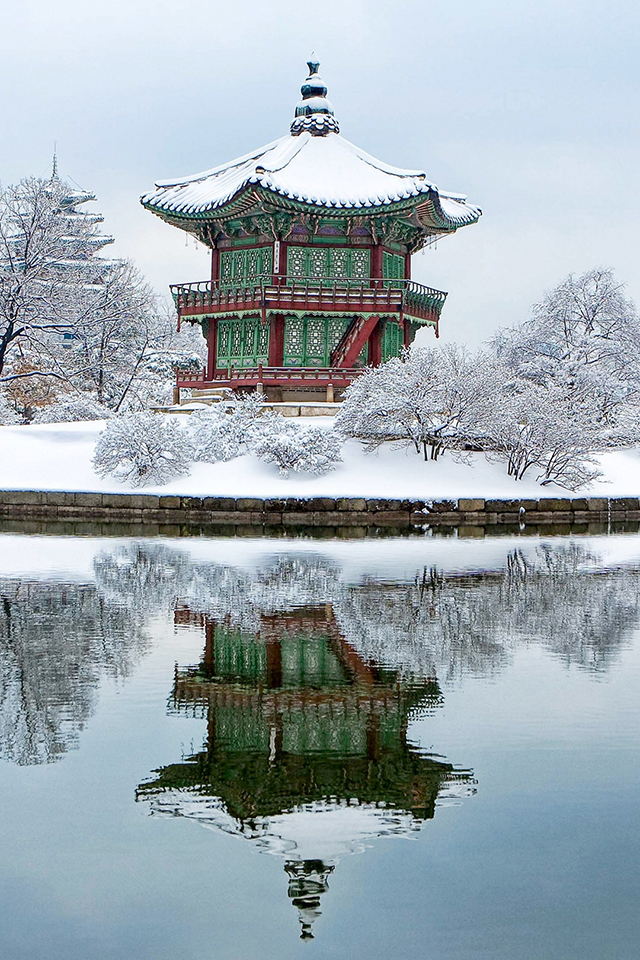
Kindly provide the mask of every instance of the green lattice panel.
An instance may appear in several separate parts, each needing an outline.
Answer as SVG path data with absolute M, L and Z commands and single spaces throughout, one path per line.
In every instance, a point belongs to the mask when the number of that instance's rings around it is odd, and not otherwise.
M 335 247 L 293 247 L 288 247 L 287 262 L 287 274 L 292 277 L 328 280 L 339 278 L 358 279 L 368 279 L 370 275 L 370 251 L 366 249 L 355 249 Z
M 382 342 L 382 360 L 384 362 L 394 357 L 400 356 L 404 343 L 404 338 L 403 331 L 400 325 L 393 321 L 386 321 L 384 328 Z
M 405 264 L 403 256 L 385 251 L 383 253 L 383 279 L 391 281 L 404 279 L 404 272 Z
M 221 319 L 218 324 L 217 367 L 223 368 L 232 366 L 236 368 L 254 367 L 261 363 L 266 365 L 268 361 L 269 345 L 269 328 L 267 324 L 263 324 L 258 316 L 239 319 Z
M 262 275 L 268 275 L 272 274 L 273 254 L 272 247 L 247 248 L 222 252 L 220 260 L 220 279 L 223 284 L 242 286 L 255 284 Z
M 315 317 L 296 318 L 288 317 L 285 323 L 285 335 L 284 362 L 286 366 L 318 366 L 325 367 L 330 365 L 331 352 L 336 348 L 350 321 L 345 318 Z

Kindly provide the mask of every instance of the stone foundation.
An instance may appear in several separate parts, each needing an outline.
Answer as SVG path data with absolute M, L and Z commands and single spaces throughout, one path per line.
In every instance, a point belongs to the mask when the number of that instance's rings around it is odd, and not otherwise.
M 434 531 L 462 536 L 482 536 L 486 533 L 601 533 L 623 531 L 634 532 L 640 529 L 640 502 L 638 498 L 549 498 L 513 500 L 489 500 L 474 498 L 435 501 L 351 498 L 285 498 L 281 499 L 166 496 L 129 493 L 114 494 L 28 491 L 0 491 L 0 529 L 28 532 L 53 532 L 52 523 L 61 531 L 77 535 L 127 535 L 133 527 L 142 529 L 141 535 L 181 536 L 209 532 L 213 535 L 313 534 L 323 536 L 399 535 Z

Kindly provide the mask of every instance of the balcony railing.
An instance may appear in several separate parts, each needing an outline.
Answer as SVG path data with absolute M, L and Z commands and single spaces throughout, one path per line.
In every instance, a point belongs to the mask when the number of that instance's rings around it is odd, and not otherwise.
M 329 279 L 270 276 L 257 277 L 251 282 L 243 280 L 233 284 L 219 281 L 211 282 L 207 281 L 172 285 L 171 289 L 180 318 L 197 320 L 200 316 L 252 311 L 265 316 L 275 313 L 300 312 L 371 314 L 411 319 L 420 322 L 437 324 L 447 293 L 407 280 L 364 279 L 334 278 Z
M 212 377 L 208 377 L 205 370 L 195 374 L 191 371 L 177 372 L 177 385 L 181 387 L 198 388 L 224 386 L 228 385 L 232 387 L 254 386 L 261 382 L 264 386 L 298 385 L 303 386 L 325 386 L 332 384 L 337 387 L 346 386 L 362 372 L 362 368 L 316 367 L 296 367 L 290 366 L 272 367 L 260 365 L 254 367 L 236 368 L 219 368 Z

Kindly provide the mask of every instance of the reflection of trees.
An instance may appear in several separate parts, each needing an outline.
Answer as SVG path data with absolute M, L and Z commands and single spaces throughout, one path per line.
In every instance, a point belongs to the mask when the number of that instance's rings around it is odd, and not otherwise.
M 281 554 L 266 558 L 254 569 L 242 569 L 205 561 L 190 562 L 187 554 L 159 544 L 147 543 L 100 555 L 95 564 L 98 586 L 108 595 L 128 597 L 137 608 L 170 610 L 179 601 L 242 630 L 256 630 L 265 613 L 330 603 L 343 635 L 367 659 L 420 675 L 437 675 L 442 679 L 472 675 L 485 676 L 502 668 L 520 643 L 538 642 L 565 661 L 597 673 L 606 670 L 640 617 L 638 597 L 640 572 L 631 568 L 606 568 L 580 544 L 561 541 L 544 544 L 530 555 L 520 550 L 510 551 L 502 569 L 464 574 L 446 574 L 433 568 L 419 571 L 412 582 L 382 583 L 371 578 L 347 585 L 342 578 L 339 564 L 319 554 Z
M 98 683 L 102 677 L 125 678 L 146 645 L 137 616 L 126 605 L 105 601 L 93 585 L 50 581 L 24 581 L 4 579 L 0 581 L 0 757 L 22 764 L 35 764 L 57 760 L 67 749 L 76 748 L 79 734 L 93 710 Z

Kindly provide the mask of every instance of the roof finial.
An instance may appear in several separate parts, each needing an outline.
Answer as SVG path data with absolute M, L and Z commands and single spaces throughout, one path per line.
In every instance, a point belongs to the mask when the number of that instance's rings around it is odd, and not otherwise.
M 327 98 L 327 88 L 318 72 L 320 63 L 313 59 L 313 53 L 312 58 L 308 63 L 309 75 L 301 88 L 302 100 L 296 105 L 295 117 L 291 127 L 291 134 L 296 136 L 308 131 L 313 136 L 323 136 L 331 132 L 339 134 L 339 124 L 335 118 L 332 105 Z
M 53 182 L 59 180 L 57 160 L 57 142 L 58 141 L 54 142 L 54 147 L 52 167 L 52 172 L 51 181 Z

